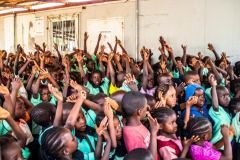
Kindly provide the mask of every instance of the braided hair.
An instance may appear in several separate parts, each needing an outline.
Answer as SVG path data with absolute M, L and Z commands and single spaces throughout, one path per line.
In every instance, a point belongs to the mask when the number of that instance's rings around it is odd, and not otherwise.
M 169 89 L 172 85 L 166 84 L 160 84 L 158 88 L 156 89 L 155 94 L 155 99 L 158 100 L 159 100 L 159 97 L 158 96 L 160 92 L 162 92 L 164 96 L 166 94 Z
M 170 115 L 171 117 L 171 115 L 176 113 L 175 112 L 173 109 L 165 107 L 159 107 L 161 108 L 157 108 L 155 111 L 154 109 L 153 118 L 156 118 L 158 122 L 158 123 L 162 123 L 168 119 Z
M 59 155 L 58 154 L 64 147 L 64 145 L 60 137 L 61 132 L 63 128 L 64 127 L 53 127 L 44 132 L 44 134 L 42 136 L 41 141 L 42 145 L 40 147 L 39 154 L 41 159 L 44 160 L 52 160 L 57 159 Z
M 197 118 L 193 118 L 188 121 L 186 130 L 190 137 L 195 136 L 201 136 L 202 134 L 206 134 L 210 131 L 211 127 L 211 123 L 210 122 L 207 118 L 201 117 L 195 117 Z

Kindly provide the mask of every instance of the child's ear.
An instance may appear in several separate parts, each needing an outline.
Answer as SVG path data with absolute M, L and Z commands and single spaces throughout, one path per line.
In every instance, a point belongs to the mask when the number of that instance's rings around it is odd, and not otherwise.
M 163 125 L 159 123 L 159 129 L 162 130 L 163 129 Z
M 50 121 L 53 122 L 54 120 L 54 116 L 52 114 L 50 117 Z
M 138 111 L 137 109 L 137 113 L 140 117 L 142 113 L 142 110 L 140 108 Z
M 207 141 L 208 141 L 208 134 L 204 134 L 206 135 L 203 135 L 204 140 Z
M 63 154 L 64 155 L 69 155 L 69 151 L 65 149 L 62 150 Z

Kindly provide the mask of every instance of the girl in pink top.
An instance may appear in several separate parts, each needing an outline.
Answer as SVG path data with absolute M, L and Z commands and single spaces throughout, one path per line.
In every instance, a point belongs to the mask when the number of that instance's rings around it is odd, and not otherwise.
M 191 145 L 190 149 L 190 153 L 192 157 L 193 160 L 231 160 L 232 158 L 232 151 L 230 142 L 229 137 L 229 135 L 232 136 L 233 132 L 228 130 L 228 126 L 224 125 L 221 125 L 221 131 L 223 138 L 215 144 L 213 145 L 212 143 L 208 142 L 212 137 L 212 125 L 208 119 L 203 117 L 197 117 L 189 120 L 187 124 L 187 128 L 186 129 L 189 135 L 189 136 L 196 135 L 194 136 L 199 136 L 200 140 Z M 224 149 L 223 153 L 222 153 L 218 151 L 224 144 Z
M 153 115 L 157 120 L 160 126 L 159 134 L 157 138 L 157 146 L 158 152 L 160 159 L 165 160 L 169 160 L 177 158 L 185 158 L 189 148 L 192 142 L 193 138 L 189 140 L 184 139 L 183 146 L 181 140 L 176 137 L 177 127 L 176 120 L 177 118 L 174 110 L 164 107 L 160 107 L 155 110 Z

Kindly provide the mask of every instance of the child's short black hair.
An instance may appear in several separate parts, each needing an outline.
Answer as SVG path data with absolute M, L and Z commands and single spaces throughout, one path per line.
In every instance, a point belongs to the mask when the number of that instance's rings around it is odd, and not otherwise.
M 91 76 L 93 76 L 93 74 L 98 73 L 102 78 L 102 72 L 100 70 L 94 69 L 93 71 L 92 69 Z
M 39 93 L 41 93 L 43 89 L 47 89 L 48 91 L 48 86 L 46 85 L 39 85 Z
M 131 151 L 125 156 L 123 160 L 154 160 L 154 158 L 151 153 L 151 152 L 143 148 L 139 148 L 135 149 Z
M 161 73 L 163 74 L 159 74 L 157 77 L 157 81 L 159 85 L 160 83 L 160 79 L 163 77 L 167 77 L 171 76 L 167 73 Z
M 196 136 L 201 136 L 202 134 L 206 134 L 210 131 L 211 127 L 211 123 L 210 122 L 207 118 L 201 117 L 195 117 L 197 118 L 192 118 L 188 121 L 186 130 L 189 136 L 192 137 L 193 135 Z
M 191 79 L 191 76 L 194 76 L 199 74 L 195 71 L 188 71 L 184 73 L 184 81 L 186 82 Z
M 102 99 L 106 99 L 104 98 L 109 97 L 105 94 L 103 93 L 100 93 L 96 94 L 93 98 L 92 96 L 92 101 L 97 104 L 99 104 L 98 102 L 98 100 Z M 103 105 L 101 104 L 99 105 Z M 102 107 L 104 106 L 100 106 Z
M 137 91 L 131 91 L 124 94 L 122 101 L 122 107 L 123 111 L 126 115 L 127 116 L 132 116 L 136 110 L 137 111 L 138 109 L 142 109 L 147 103 L 147 101 L 145 97 L 141 92 Z
M 218 67 L 220 67 L 220 64 L 224 61 L 220 60 L 215 60 L 215 65 Z
M 11 135 L 7 134 L 5 135 L 1 135 L 0 138 L 0 148 L 1 154 L 0 155 L 1 157 L 0 158 L 4 160 L 6 158 L 2 155 L 5 155 L 2 153 L 4 153 L 7 148 L 8 150 L 8 146 L 10 146 L 13 142 L 17 142 L 17 139 Z
M 236 110 L 238 104 L 240 104 L 240 98 L 232 98 L 230 101 L 228 108 L 230 112 L 234 115 L 237 114 L 233 111 Z
M 156 109 L 155 108 L 153 115 L 153 117 L 157 119 L 158 123 L 162 123 L 168 119 L 170 115 L 171 117 L 171 115 L 176 113 L 175 112 L 173 109 L 165 107 L 161 107 Z
M 52 122 L 53 120 L 55 115 L 56 109 L 53 104 L 52 104 L 48 102 L 41 102 L 32 109 L 31 116 L 32 120 L 37 124 L 44 127 L 48 127 L 49 121 L 50 121 L 50 117 L 52 117 Z
M 160 84 L 158 88 L 156 89 L 155 94 L 155 99 L 158 100 L 159 100 L 158 96 L 161 91 L 163 96 L 164 95 L 165 95 L 169 89 L 172 85 L 166 84 Z
M 240 89 L 240 79 L 235 79 L 231 81 L 230 82 L 230 91 L 235 94 L 237 93 L 237 89 Z

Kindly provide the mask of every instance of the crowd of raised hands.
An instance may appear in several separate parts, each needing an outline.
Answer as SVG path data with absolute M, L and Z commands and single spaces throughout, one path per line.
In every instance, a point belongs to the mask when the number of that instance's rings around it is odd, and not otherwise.
M 43 160 L 52 159 L 111 159 L 116 160 L 127 159 L 156 159 L 167 160 L 179 158 L 202 159 L 236 159 L 240 156 L 238 152 L 240 145 L 239 140 L 240 132 L 239 128 L 240 94 L 240 61 L 232 65 L 224 51 L 220 56 L 211 43 L 206 45 L 215 58 L 205 57 L 199 52 L 193 55 L 188 54 L 186 45 L 179 45 L 183 51 L 182 56 L 174 56 L 174 48 L 170 47 L 171 41 L 167 42 L 160 35 L 158 53 L 154 53 L 144 45 L 140 50 L 141 60 L 138 61 L 131 57 L 123 46 L 121 41 L 115 36 L 115 45 L 107 44 L 112 52 L 105 53 L 105 46 L 100 46 L 101 34 L 99 34 L 96 47 L 93 53 L 88 53 L 87 46 L 88 35 L 85 31 L 83 49 L 73 48 L 73 52 L 65 55 L 61 55 L 57 44 L 53 45 L 56 55 L 46 50 L 47 44 L 35 44 L 35 50 L 26 54 L 20 44 L 16 46 L 16 53 L 8 53 L 4 50 L 0 51 L 0 153 L 2 160 L 19 159 L 39 159 Z M 159 55 L 157 63 L 153 63 L 152 55 Z M 122 51 L 117 51 L 118 45 Z

